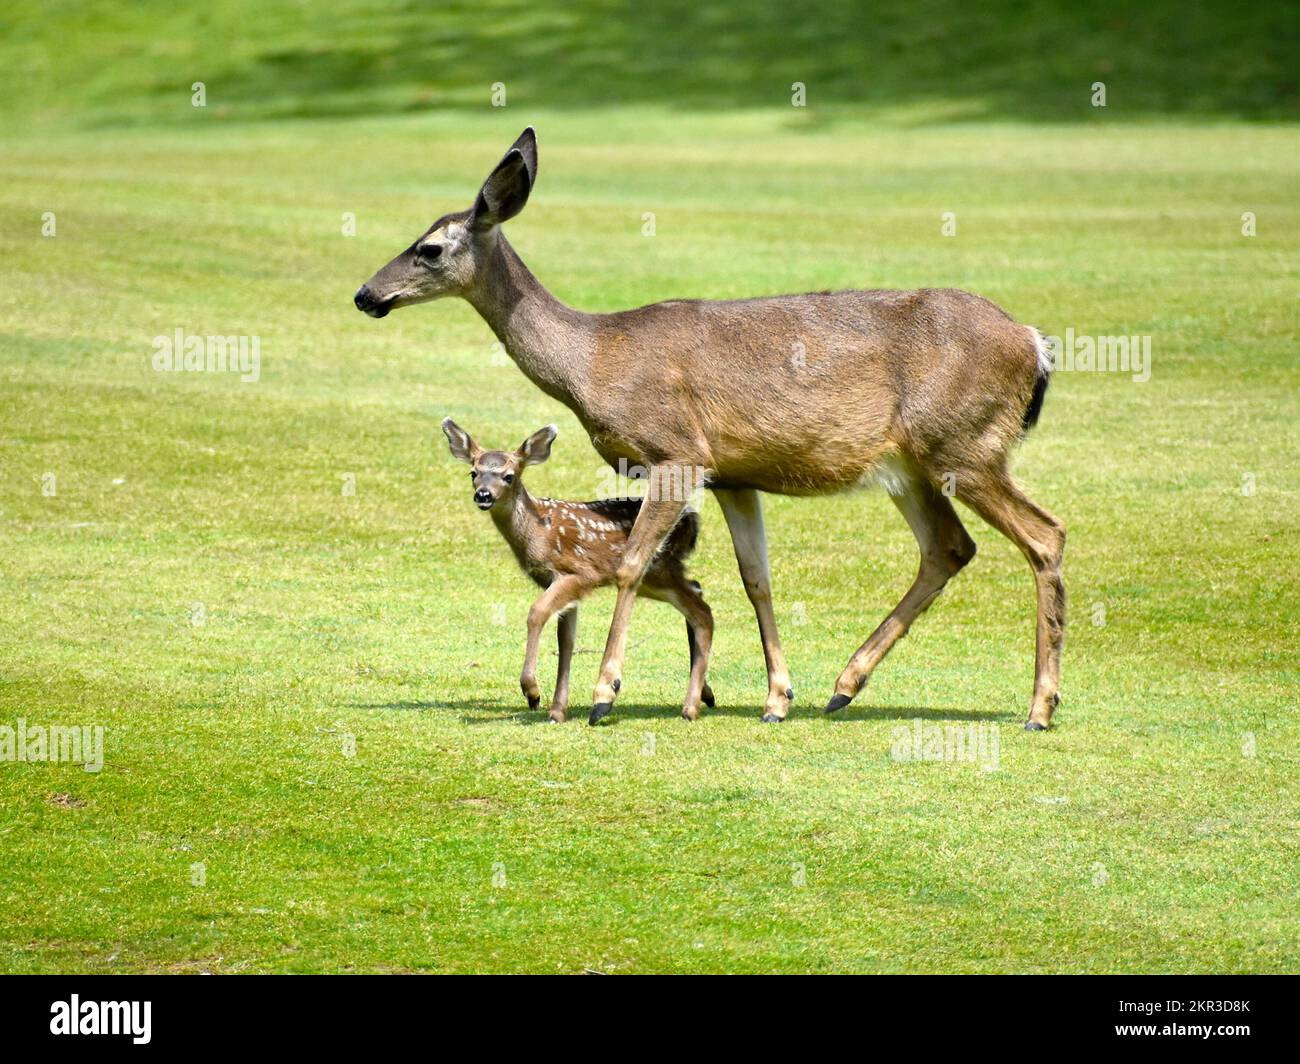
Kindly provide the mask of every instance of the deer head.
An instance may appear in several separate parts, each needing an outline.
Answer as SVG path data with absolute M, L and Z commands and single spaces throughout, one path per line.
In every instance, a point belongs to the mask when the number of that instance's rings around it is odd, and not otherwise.
M 500 225 L 521 212 L 528 199 L 537 174 L 537 151 L 534 130 L 526 128 L 483 184 L 471 209 L 443 216 L 425 231 L 414 243 L 372 276 L 355 294 L 354 302 L 358 309 L 375 318 L 381 318 L 394 309 L 452 295 L 467 295 L 486 271 L 496 245 Z
M 532 434 L 514 451 L 484 450 L 448 416 L 442 423 L 452 456 L 470 465 L 475 504 L 485 512 L 500 506 L 507 512 L 513 507 L 516 495 L 522 485 L 521 475 L 525 466 L 546 461 L 558 430 L 555 425 L 549 425 Z

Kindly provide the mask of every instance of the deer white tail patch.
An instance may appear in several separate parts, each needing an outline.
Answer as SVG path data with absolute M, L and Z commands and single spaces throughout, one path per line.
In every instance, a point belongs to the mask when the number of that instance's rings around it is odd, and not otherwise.
M 1040 331 L 1034 327 L 1026 326 L 1032 337 L 1035 347 L 1040 375 L 1045 376 L 1053 370 L 1054 360 L 1052 349 Z

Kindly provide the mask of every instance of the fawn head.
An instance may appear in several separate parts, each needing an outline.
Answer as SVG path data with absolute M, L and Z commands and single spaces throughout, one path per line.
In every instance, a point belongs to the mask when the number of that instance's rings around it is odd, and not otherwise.
M 526 204 L 537 174 L 537 152 L 535 135 L 531 126 L 523 132 L 483 184 L 471 209 L 443 216 L 424 232 L 414 243 L 372 276 L 354 295 L 355 307 L 374 318 L 382 318 L 393 309 L 429 301 L 447 295 L 464 295 L 488 269 L 501 224 L 519 213 Z
M 484 450 L 448 416 L 442 423 L 452 456 L 470 465 L 475 504 L 482 510 L 486 511 L 500 505 L 509 509 L 521 484 L 522 471 L 528 464 L 539 464 L 547 459 L 558 430 L 555 425 L 549 425 L 532 434 L 514 451 Z

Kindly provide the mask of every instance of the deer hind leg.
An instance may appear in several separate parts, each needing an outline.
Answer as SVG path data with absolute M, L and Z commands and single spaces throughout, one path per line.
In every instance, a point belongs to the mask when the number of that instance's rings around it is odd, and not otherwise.
M 992 473 L 957 477 L 957 495 L 985 520 L 1018 546 L 1029 562 L 1035 577 L 1037 600 L 1035 684 L 1026 730 L 1044 730 L 1050 725 L 1053 713 L 1059 702 L 1060 662 L 1064 636 L 1066 594 L 1061 574 L 1066 529 L 1061 522 L 1022 493 L 1003 468 Z
M 558 651 L 557 677 L 549 717 L 552 722 L 561 723 L 565 721 L 569 697 L 571 664 L 576 639 L 577 621 L 577 609 L 575 605 L 560 615 L 557 621 Z
M 906 594 L 852 657 L 837 680 L 834 693 L 825 711 L 834 712 L 849 704 L 867 682 L 873 670 L 897 642 L 905 635 L 916 618 L 930 606 L 949 580 L 974 557 L 976 549 L 948 499 L 924 478 L 899 465 L 893 471 L 899 475 L 890 480 L 890 497 L 911 527 L 920 551 L 920 562 L 917 576 Z
M 691 664 L 689 685 L 682 712 L 684 718 L 693 722 L 700 716 L 702 703 L 711 707 L 714 703 L 713 694 L 705 681 L 710 653 L 713 630 L 712 612 L 700 593 L 698 584 L 677 573 L 668 585 L 655 589 L 654 594 L 673 605 L 686 618 Z
M 626 650 L 627 631 L 639 586 L 648 566 L 685 509 L 687 499 L 661 498 L 656 495 L 671 493 L 655 492 L 655 486 L 670 483 L 671 467 L 656 465 L 649 470 L 649 481 L 653 492 L 643 502 L 628 539 L 616 578 L 618 593 L 605 648 L 599 680 L 593 694 L 593 706 L 588 723 L 594 725 L 612 711 L 614 700 L 621 685 L 621 672 Z
M 760 500 L 757 492 L 751 489 L 713 489 L 729 528 L 744 587 L 756 614 L 767 668 L 769 688 L 762 720 L 768 723 L 784 721 L 794 695 L 779 636 L 772 604 L 765 532 Z
M 581 598 L 587 589 L 576 576 L 565 575 L 556 578 L 530 608 L 527 620 L 527 637 L 524 666 L 520 678 L 520 687 L 531 709 L 536 710 L 540 704 L 540 691 L 536 677 L 536 668 L 541 634 L 550 618 Z

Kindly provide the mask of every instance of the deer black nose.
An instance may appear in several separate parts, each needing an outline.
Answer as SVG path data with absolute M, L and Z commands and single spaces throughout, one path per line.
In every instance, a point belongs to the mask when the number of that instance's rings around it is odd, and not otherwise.
M 393 298 L 391 297 L 386 300 L 377 299 L 374 294 L 367 286 L 363 285 L 354 296 L 354 303 L 358 309 L 375 318 L 381 318 L 387 315 L 392 308 Z
M 493 498 L 490 492 L 485 489 L 478 489 L 474 495 L 474 499 L 477 505 L 481 508 L 489 508 L 493 503 Z

